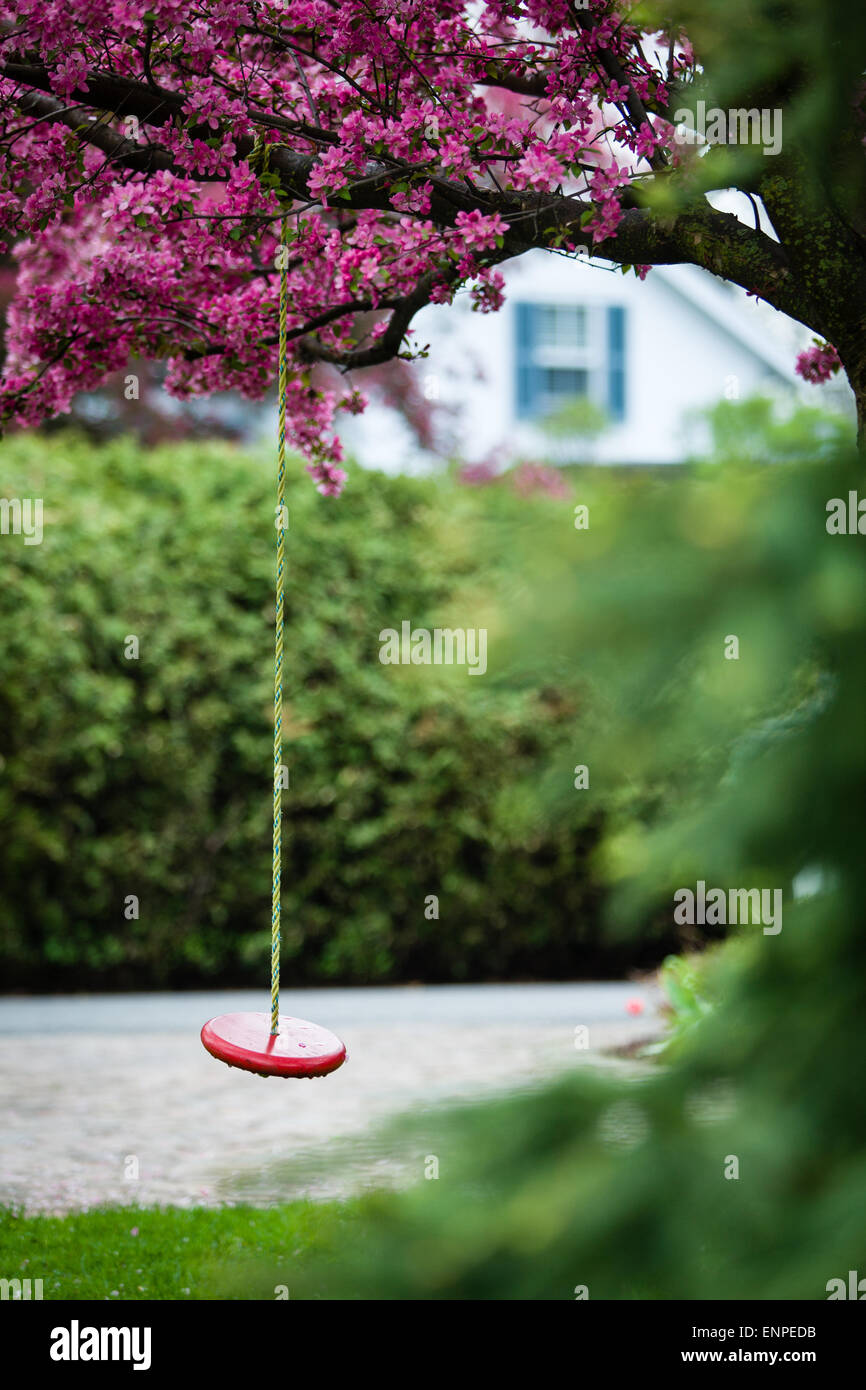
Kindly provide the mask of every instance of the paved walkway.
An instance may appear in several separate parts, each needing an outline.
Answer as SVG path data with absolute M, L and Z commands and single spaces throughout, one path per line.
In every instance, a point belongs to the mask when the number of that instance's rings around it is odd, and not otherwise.
M 349 1062 L 330 1077 L 309 1081 L 264 1080 L 222 1066 L 205 1053 L 197 1036 L 202 1023 L 216 1013 L 267 1008 L 261 991 L 0 999 L 0 1203 L 13 1203 L 29 1211 L 64 1212 L 100 1203 L 219 1204 L 240 1199 L 261 1204 L 293 1197 L 341 1195 L 369 1185 L 404 1181 L 436 1146 L 433 1132 L 416 1155 L 383 1132 L 382 1120 L 400 1110 L 424 1117 L 440 1102 L 523 1086 L 577 1065 L 623 1065 L 604 1055 L 606 1050 L 659 1034 L 658 994 L 654 989 L 618 984 L 405 987 L 283 992 L 282 1011 L 332 1027 L 349 1045 Z M 588 1050 L 575 1048 L 575 1029 L 588 1029 Z M 626 1004 L 637 997 L 645 1007 L 639 1016 L 630 1015 Z

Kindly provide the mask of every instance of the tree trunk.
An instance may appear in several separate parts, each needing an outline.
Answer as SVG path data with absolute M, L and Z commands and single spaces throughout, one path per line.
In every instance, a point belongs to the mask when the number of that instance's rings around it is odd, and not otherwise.
M 860 332 L 855 337 L 846 339 L 840 331 L 833 341 L 842 364 L 842 368 L 854 394 L 857 420 L 857 446 L 860 453 L 866 457 L 866 345 Z M 842 346 L 838 345 L 842 338 Z
M 857 417 L 857 444 L 859 452 L 866 457 L 866 363 L 855 368 L 849 367 L 843 357 L 843 363 L 849 383 L 853 391 L 855 398 Z
M 861 381 L 857 383 L 850 379 L 855 396 L 857 415 L 857 446 L 860 453 L 866 457 L 866 382 Z

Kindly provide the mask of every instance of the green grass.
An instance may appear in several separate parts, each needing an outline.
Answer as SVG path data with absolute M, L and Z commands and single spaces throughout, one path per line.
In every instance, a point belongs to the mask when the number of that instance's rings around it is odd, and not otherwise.
M 290 1292 L 299 1261 L 314 1250 L 322 1254 L 321 1232 L 328 1228 L 327 1245 L 350 1220 L 350 1205 L 295 1202 L 264 1210 L 246 1206 L 226 1208 L 103 1208 L 64 1217 L 22 1216 L 7 1208 L 0 1208 L 0 1278 L 42 1279 L 44 1299 L 103 1300 L 202 1300 L 244 1296 L 243 1268 L 267 1262 Z M 260 1297 L 260 1283 L 252 1297 Z

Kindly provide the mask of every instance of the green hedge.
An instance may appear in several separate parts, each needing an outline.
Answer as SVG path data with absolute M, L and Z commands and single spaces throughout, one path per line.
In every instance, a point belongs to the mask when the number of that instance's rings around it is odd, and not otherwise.
M 7 982 L 14 987 L 145 986 L 261 982 L 267 973 L 270 909 L 273 517 L 272 464 L 221 445 L 191 444 L 146 452 L 122 438 L 100 448 L 69 434 L 61 438 L 13 437 L 2 445 L 3 495 L 44 498 L 44 542 L 26 547 L 21 536 L 0 535 L 0 943 Z M 390 479 L 355 471 L 342 500 L 321 499 L 297 463 L 289 487 L 284 729 L 291 783 L 284 822 L 284 957 L 293 982 L 570 976 L 623 965 L 623 944 L 606 940 L 587 860 L 598 836 L 598 809 L 575 808 L 546 825 L 531 792 L 539 765 L 554 758 L 568 780 L 581 701 L 567 663 L 554 681 L 512 684 L 494 667 L 481 679 L 456 670 L 381 666 L 378 633 L 407 619 L 421 626 L 502 624 L 502 601 L 520 581 L 504 538 L 519 517 L 543 529 L 571 525 L 568 504 L 545 496 L 522 498 L 502 487 L 473 489 L 451 480 Z M 654 960 L 677 943 L 664 925 L 628 960 Z M 439 897 L 439 920 L 425 918 L 425 898 Z M 129 635 L 139 638 L 139 660 L 124 656 Z M 139 898 L 139 919 L 124 917 L 129 895 Z

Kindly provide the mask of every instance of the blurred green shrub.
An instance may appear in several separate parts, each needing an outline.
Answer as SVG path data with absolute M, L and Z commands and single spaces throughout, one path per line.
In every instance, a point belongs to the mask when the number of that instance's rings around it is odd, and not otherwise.
M 659 982 L 666 997 L 665 1007 L 669 1017 L 669 1026 L 663 1039 L 646 1047 L 641 1056 L 673 1056 L 684 1041 L 690 1039 L 693 1028 L 712 1011 L 714 1001 L 707 997 L 707 972 L 714 964 L 712 951 L 705 951 L 699 954 L 671 955 L 664 960 L 659 971 Z
M 32 987 L 263 982 L 267 972 L 270 924 L 273 516 L 271 460 L 251 459 L 227 445 L 188 444 L 146 452 L 124 438 L 99 447 L 72 436 L 10 438 L 2 444 L 3 494 L 45 499 L 44 541 L 27 547 L 20 536 L 0 536 L 0 948 L 7 985 Z M 502 678 L 492 632 L 490 672 L 479 679 L 460 669 L 381 666 L 379 631 L 407 619 L 417 626 L 502 626 L 500 599 L 518 584 L 508 530 L 529 513 L 543 532 L 570 528 L 568 503 L 440 482 L 354 474 L 340 502 L 318 498 L 298 462 L 290 481 L 284 701 L 285 760 L 292 784 L 284 799 L 283 946 L 287 978 L 296 982 L 563 976 L 620 968 L 636 952 L 604 941 L 588 857 L 597 839 L 599 808 L 575 803 L 552 823 L 543 819 L 534 785 L 539 761 L 557 759 L 568 786 L 581 698 L 567 663 L 553 682 L 515 688 Z M 643 950 L 653 960 L 678 944 L 667 921 Z M 439 896 L 439 920 L 425 918 L 425 898 Z M 126 637 L 139 638 L 139 660 L 124 657 Z M 139 898 L 138 920 L 124 917 L 128 896 Z
M 532 667 L 532 645 L 569 641 L 597 682 L 596 699 L 612 722 L 599 721 L 587 759 L 602 782 L 616 754 L 642 787 L 662 789 L 617 826 L 612 816 L 594 863 L 621 920 L 699 879 L 725 886 L 782 886 L 783 928 L 773 935 L 747 924 L 720 947 L 668 970 L 685 1028 L 664 1062 L 619 1078 L 583 1067 L 553 1084 L 458 1110 L 418 1113 L 405 1130 L 421 1176 L 425 1153 L 439 1157 L 439 1181 L 421 1181 L 403 1194 L 374 1194 L 331 1232 L 329 1258 L 307 1258 L 293 1272 L 293 1299 L 822 1299 L 853 1269 L 866 1278 L 866 1122 L 860 1061 L 866 1051 L 866 934 L 863 929 L 863 845 L 866 833 L 866 535 L 827 535 L 827 500 L 865 492 L 861 459 L 852 453 L 817 464 L 723 469 L 676 479 L 669 489 L 623 483 L 619 508 L 587 478 L 580 489 L 592 501 L 590 531 L 600 563 L 574 571 L 549 549 L 531 584 L 539 615 L 521 639 L 515 619 L 515 655 Z M 235 1297 L 271 1297 L 277 1270 L 228 1271 Z M 740 660 L 723 660 L 723 643 L 727 634 L 740 633 Z

